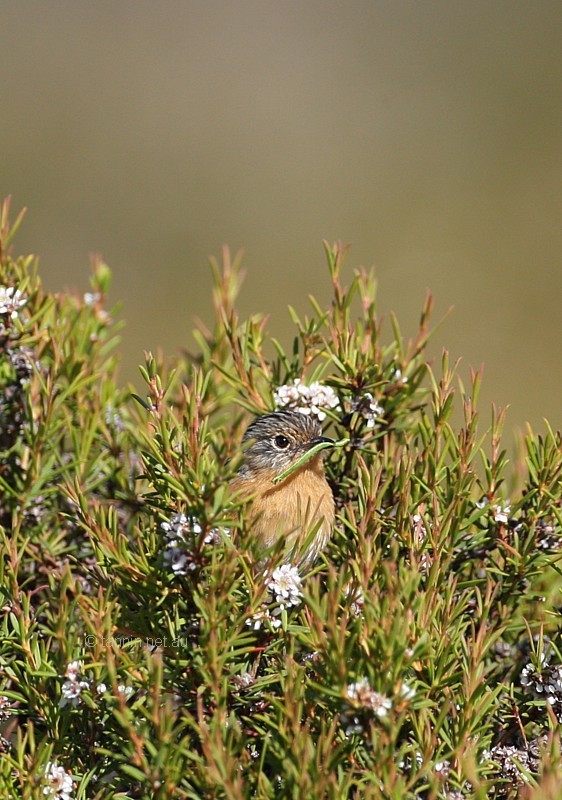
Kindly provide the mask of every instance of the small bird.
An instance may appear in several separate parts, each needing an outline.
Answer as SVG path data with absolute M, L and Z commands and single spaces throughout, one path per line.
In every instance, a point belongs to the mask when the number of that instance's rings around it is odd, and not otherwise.
M 244 497 L 251 497 L 251 519 L 254 533 L 262 550 L 273 548 L 280 540 L 284 541 L 283 550 L 285 562 L 302 568 L 310 567 L 331 537 L 335 518 L 334 498 L 324 472 L 322 451 L 313 456 L 282 481 L 274 485 L 273 479 L 291 466 L 316 444 L 333 441 L 323 436 L 320 424 L 314 417 L 287 410 L 274 412 L 259 417 L 250 424 L 243 438 L 243 442 L 252 442 L 245 453 L 245 462 L 231 483 L 232 490 Z

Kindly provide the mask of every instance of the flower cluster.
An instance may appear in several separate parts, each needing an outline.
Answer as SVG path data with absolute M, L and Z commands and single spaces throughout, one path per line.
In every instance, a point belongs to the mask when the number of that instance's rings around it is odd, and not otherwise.
M 59 706 L 63 707 L 69 704 L 76 707 L 82 702 L 81 693 L 90 687 L 89 681 L 85 680 L 80 680 L 80 674 L 82 666 L 80 661 L 73 661 L 68 664 L 65 674 L 66 680 L 62 686 Z
M 114 408 L 113 405 L 110 404 L 106 406 L 105 413 L 105 421 L 108 427 L 116 432 L 121 432 L 125 430 L 125 425 L 122 417 L 119 411 Z
M 11 336 L 4 323 L 0 312 L 0 340 L 2 352 L 11 368 L 11 376 L 4 382 L 0 396 L 0 450 L 8 450 L 15 445 L 18 438 L 24 430 L 26 422 L 26 388 L 35 369 L 40 369 L 41 365 L 29 348 L 21 344 L 16 336 Z M 6 305 L 0 299 L 0 309 L 5 309 Z
M 435 762 L 434 769 L 435 773 L 441 777 L 445 778 L 449 778 L 450 768 L 450 763 L 447 759 L 442 761 Z
M 497 745 L 483 753 L 484 759 L 495 763 L 497 767 L 497 777 L 502 781 L 503 785 L 496 785 L 495 790 L 498 798 L 515 796 L 513 792 L 521 789 L 530 783 L 526 772 L 536 773 L 539 771 L 541 762 L 541 751 L 546 743 L 546 738 L 538 737 L 528 742 L 524 749 L 513 745 Z
M 316 416 L 320 422 L 326 418 L 325 409 L 340 409 L 339 400 L 334 390 L 317 382 L 307 385 L 303 383 L 301 378 L 293 379 L 293 384 L 282 385 L 274 391 L 274 401 L 277 409 L 284 408 L 297 411 L 304 414 Z
M 10 717 L 12 713 L 12 708 L 9 700 L 5 695 L 0 695 L 0 721 L 4 721 Z
M 256 684 L 256 677 L 250 672 L 246 671 L 239 675 L 235 675 L 232 677 L 232 681 L 237 691 L 241 692 L 249 689 Z
M 194 540 L 203 534 L 203 528 L 196 518 L 182 513 L 177 513 L 169 521 L 161 523 L 161 527 L 165 534 L 166 542 L 166 549 L 164 555 L 164 563 L 170 568 L 175 576 L 184 576 L 197 568 L 198 564 L 194 550 L 198 543 Z M 220 539 L 220 532 L 214 527 L 203 537 L 203 544 L 216 544 Z
M 273 595 L 271 608 L 266 606 L 251 616 L 245 623 L 255 630 L 259 629 L 267 623 L 273 628 L 278 628 L 282 625 L 281 615 L 284 610 L 300 604 L 302 600 L 302 582 L 297 568 L 288 564 L 284 564 L 274 570 L 267 584 L 268 591 Z
M 275 599 L 281 610 L 300 604 L 302 597 L 302 582 L 297 568 L 288 564 L 285 564 L 275 569 L 268 584 L 268 590 L 271 594 L 275 595 Z
M 127 700 L 131 697 L 134 692 L 133 687 L 122 684 L 117 685 L 117 695 Z M 96 688 L 96 692 L 100 697 L 108 692 L 108 686 L 104 683 L 99 683 Z
M 392 706 L 391 700 L 384 695 L 373 690 L 365 677 L 357 682 L 348 685 L 346 692 L 347 698 L 352 701 L 355 705 L 371 710 L 375 715 L 381 718 L 385 716 Z
M 525 666 L 521 672 L 520 681 L 525 690 L 546 701 L 551 706 L 559 721 L 562 720 L 562 665 L 550 665 L 547 656 L 542 652 L 539 658 L 540 663 L 538 667 L 530 663 Z
M 412 516 L 414 526 L 413 535 L 413 540 L 415 544 L 416 551 L 425 541 L 427 539 L 428 533 L 423 521 L 422 517 L 418 512 Z M 425 549 L 421 554 L 419 561 L 419 567 L 423 573 L 429 570 L 433 562 L 432 555 Z
M 562 533 L 556 526 L 541 519 L 536 526 L 536 541 L 538 549 L 545 551 L 558 551 L 561 545 Z
M 25 305 L 27 301 L 20 290 L 9 287 L 0 286 L 0 316 L 7 316 L 12 319 L 16 319 L 19 315 L 19 309 Z
M 19 346 L 15 348 L 6 348 L 6 353 L 11 363 L 18 381 L 23 382 L 27 382 L 32 376 L 35 368 L 40 369 L 40 363 L 34 357 L 34 353 L 28 348 L 23 346 Z
M 559 552 L 562 547 L 562 529 L 555 522 L 542 519 L 535 523 L 535 549 L 547 553 Z M 530 526 L 525 520 L 521 520 L 513 529 L 521 537 L 526 537 L 529 532 Z
M 124 684 L 118 684 L 117 689 L 118 695 L 127 700 L 132 696 L 134 692 L 134 688 L 131 686 L 127 686 Z
M 343 587 L 344 601 L 351 613 L 356 619 L 362 616 L 364 612 L 365 600 L 365 596 L 362 588 L 350 582 L 345 586 Z
M 414 529 L 414 540 L 418 543 L 423 543 L 427 537 L 427 530 L 423 522 L 422 516 L 418 513 L 413 515 Z
M 368 723 L 368 718 L 376 717 L 381 718 L 387 716 L 388 712 L 392 707 L 392 701 L 384 695 L 372 689 L 367 679 L 363 678 L 358 681 L 347 686 L 346 691 L 347 705 L 341 713 L 340 717 L 346 736 L 363 733 Z
M 61 766 L 54 762 L 48 762 L 45 769 L 45 773 L 43 781 L 43 789 L 42 793 L 46 800 L 71 800 L 73 787 L 73 783 L 72 776 Z
M 511 506 L 509 502 L 505 505 L 497 504 L 492 505 L 490 509 L 495 522 L 499 524 L 508 524 L 511 512 Z M 477 508 L 484 508 L 490 505 L 487 497 L 484 497 L 483 499 L 476 503 Z
M 283 621 L 278 617 L 273 618 L 268 607 L 264 607 L 250 616 L 246 621 L 246 625 L 250 627 L 254 630 L 260 630 L 263 626 L 265 629 L 268 625 L 273 628 L 279 628 Z
M 351 405 L 352 411 L 357 413 L 364 418 L 368 429 L 374 428 L 378 420 L 384 413 L 383 409 L 374 398 L 372 394 L 367 392 L 362 396 L 352 401 Z
M 358 618 L 362 616 L 364 611 L 365 599 L 364 593 L 360 587 L 351 597 L 351 602 L 349 608 L 354 617 Z

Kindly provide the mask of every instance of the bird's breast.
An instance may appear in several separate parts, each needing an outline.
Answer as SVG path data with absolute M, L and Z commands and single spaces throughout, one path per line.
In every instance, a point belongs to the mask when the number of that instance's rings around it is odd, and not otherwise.
M 287 543 L 295 547 L 317 528 L 313 538 L 315 555 L 324 547 L 331 535 L 335 516 L 334 502 L 332 492 L 325 478 L 322 466 L 312 463 L 294 473 L 277 486 L 272 483 L 273 474 L 266 475 L 262 473 L 246 478 L 237 477 L 233 483 L 233 489 L 253 497 L 251 512 L 254 532 L 265 548 L 274 546 L 280 537 L 287 539 Z

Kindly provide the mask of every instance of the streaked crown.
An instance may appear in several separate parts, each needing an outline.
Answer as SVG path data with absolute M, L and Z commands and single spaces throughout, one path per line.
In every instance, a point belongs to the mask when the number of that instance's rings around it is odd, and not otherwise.
M 294 411 L 282 410 L 263 415 L 252 422 L 244 435 L 243 442 L 251 442 L 246 452 L 246 461 L 239 473 L 247 478 L 261 469 L 274 469 L 280 472 L 287 468 L 305 452 L 319 442 L 327 440 L 322 435 L 321 425 L 315 417 Z

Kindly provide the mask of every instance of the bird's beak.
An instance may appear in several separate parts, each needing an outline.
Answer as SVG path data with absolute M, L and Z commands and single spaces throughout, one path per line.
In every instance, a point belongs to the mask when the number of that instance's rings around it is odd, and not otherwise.
M 309 441 L 308 446 L 308 450 L 318 444 L 324 443 L 335 444 L 334 440 L 328 437 L 323 436 L 319 436 L 314 438 Z

